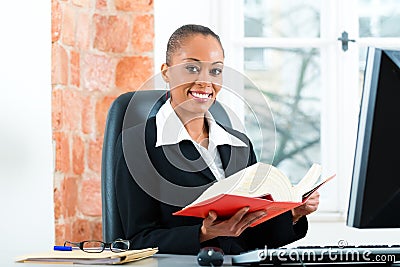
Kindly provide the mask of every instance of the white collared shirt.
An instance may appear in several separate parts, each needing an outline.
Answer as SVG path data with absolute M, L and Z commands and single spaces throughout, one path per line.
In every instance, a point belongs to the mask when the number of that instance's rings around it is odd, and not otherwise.
M 172 107 L 169 100 L 160 108 L 160 109 L 156 115 L 156 122 L 157 134 L 156 147 L 166 145 L 178 144 L 180 142 L 184 140 L 190 140 L 195 146 L 217 180 L 225 179 L 225 175 L 220 156 L 216 146 L 227 144 L 233 146 L 248 146 L 242 141 L 229 133 L 216 123 L 210 112 L 207 112 L 205 116 L 207 120 L 209 129 L 209 143 L 208 148 L 203 147 L 193 140 Z

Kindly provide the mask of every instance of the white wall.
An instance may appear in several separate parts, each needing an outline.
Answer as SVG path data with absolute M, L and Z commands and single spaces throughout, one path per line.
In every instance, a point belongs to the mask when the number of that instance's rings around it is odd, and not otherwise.
M 1 205 L 0 238 L 2 245 L 0 252 L 1 259 L 8 250 L 13 253 L 13 247 L 19 246 L 21 251 L 33 252 L 37 250 L 48 250 L 54 244 L 54 227 L 53 204 L 53 161 L 51 137 L 51 31 L 51 1 L 36 1 L 25 0 L 21 1 L 4 1 L 0 10 L 0 31 L 1 35 L 0 50 L 0 201 Z

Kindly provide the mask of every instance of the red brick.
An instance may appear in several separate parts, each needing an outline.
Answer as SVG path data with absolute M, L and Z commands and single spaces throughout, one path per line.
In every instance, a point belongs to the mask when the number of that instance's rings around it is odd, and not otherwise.
M 71 226 L 72 230 L 72 235 L 70 239 L 73 240 L 77 241 L 90 240 L 91 238 L 91 230 L 90 223 L 88 220 L 84 219 L 76 219 L 72 224 Z
M 72 0 L 72 3 L 77 6 L 86 8 L 90 8 L 91 6 L 92 1 L 90 0 Z
M 54 208 L 54 217 L 56 221 L 61 219 L 63 215 L 64 208 L 63 204 L 62 193 L 58 188 L 54 188 L 53 190 Z
M 131 40 L 131 44 L 133 49 L 136 53 L 148 52 L 152 52 L 154 47 L 153 43 L 154 39 L 154 19 L 153 15 L 147 14 L 143 15 L 138 15 L 134 17 L 133 24 L 133 28 Z
M 59 40 L 61 27 L 62 15 L 62 11 L 59 2 L 56 0 L 52 0 L 51 2 L 52 6 L 51 17 L 52 39 L 52 42 L 55 42 Z
M 75 220 L 74 218 L 70 218 L 66 220 L 65 219 L 62 225 L 63 225 L 64 229 L 64 239 L 62 240 L 63 242 L 68 240 L 69 241 L 76 241 L 73 238 L 72 228 Z
M 62 106 L 63 107 L 62 116 L 63 129 L 66 130 L 79 130 L 81 125 L 81 112 L 82 104 L 81 97 L 79 92 L 73 89 L 64 89 L 66 90 L 61 90 L 63 91 Z
M 106 96 L 98 101 L 96 105 L 96 109 L 95 113 L 96 119 L 96 133 L 98 133 L 98 135 L 102 136 L 104 135 L 105 125 L 106 120 L 109 108 L 112 102 L 114 101 L 115 97 L 113 96 Z
M 52 46 L 52 84 L 66 85 L 68 81 L 68 57 L 67 53 L 64 48 L 56 43 L 53 43 Z
M 104 240 L 102 236 L 102 225 L 101 216 L 94 221 L 90 223 L 92 224 L 91 227 L 93 232 L 92 233 L 92 238 L 96 240 Z
M 75 12 L 74 8 L 68 5 L 63 9 L 63 17 L 62 21 L 61 32 L 62 42 L 67 45 L 73 46 L 75 43 L 75 26 L 76 28 Z
M 63 224 L 56 224 L 55 227 L 55 244 L 58 245 L 63 245 L 66 240 L 66 226 Z
M 70 89 L 54 89 L 52 93 L 52 104 L 53 114 L 52 118 L 53 128 L 54 131 L 65 130 L 75 130 L 80 129 L 81 121 L 81 107 L 82 103 L 80 94 L 76 90 Z
M 97 140 L 91 141 L 89 143 L 89 149 L 87 159 L 88 163 L 88 167 L 92 170 L 96 172 L 100 175 L 101 167 L 102 148 L 103 138 L 99 137 L 95 139 Z
M 52 127 L 53 131 L 60 131 L 62 128 L 62 109 L 63 111 L 62 102 L 62 91 L 57 89 L 53 88 L 52 93 Z
M 121 59 L 117 66 L 116 71 L 116 80 L 115 82 L 116 86 L 125 91 L 139 90 L 145 81 L 150 78 L 153 72 L 153 62 L 151 58 L 143 56 L 136 56 L 132 57 L 126 57 Z
M 65 133 L 61 132 L 55 132 L 54 131 L 53 136 L 55 143 L 55 170 L 64 173 L 69 173 L 70 169 L 70 154 L 69 139 L 67 135 Z
M 110 16 L 94 15 L 93 20 L 96 26 L 96 32 L 94 42 L 94 48 L 106 52 L 115 52 L 120 53 L 125 51 L 128 45 L 129 35 L 128 20 L 120 16 Z
M 82 74 L 82 84 L 84 88 L 90 91 L 98 90 L 107 91 L 114 86 L 115 72 L 115 63 L 113 59 L 108 56 L 89 54 L 83 56 L 81 68 L 82 68 L 81 74 Z
M 79 52 L 73 51 L 71 51 L 70 54 L 70 84 L 79 87 L 80 85 L 80 56 Z
M 92 34 L 91 29 L 91 17 L 92 17 L 87 10 L 80 10 L 80 11 L 77 15 L 76 36 L 76 47 L 84 50 L 88 50 L 90 47 L 90 43 Z
M 101 216 L 101 188 L 100 179 L 96 179 L 92 178 L 92 179 L 82 181 L 80 194 L 79 195 L 79 209 L 83 215 L 90 216 Z
M 85 162 L 85 146 L 84 142 L 80 136 L 76 135 L 73 137 L 72 152 L 72 165 L 74 174 L 79 175 L 80 175 L 84 172 Z
M 78 200 L 78 182 L 79 184 L 78 178 L 74 177 L 68 177 L 63 180 L 63 205 L 65 209 L 64 214 L 65 214 L 65 218 L 64 219 L 68 218 L 73 217 L 76 215 L 76 211 Z
M 94 124 L 95 110 L 92 103 L 92 98 L 89 96 L 84 96 L 82 99 L 82 123 L 81 127 L 84 134 L 89 134 L 94 133 Z
M 107 8 L 107 0 L 97 0 L 96 3 L 96 9 L 100 9 L 101 10 Z
M 145 12 L 149 11 L 153 9 L 153 0 L 114 0 L 116 9 L 118 10 L 127 11 L 137 11 L 139 10 Z

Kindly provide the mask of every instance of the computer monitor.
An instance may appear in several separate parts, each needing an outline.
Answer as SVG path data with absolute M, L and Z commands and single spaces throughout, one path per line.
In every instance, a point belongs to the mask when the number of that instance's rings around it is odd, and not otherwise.
M 400 228 L 400 50 L 385 49 L 370 47 L 368 49 L 359 119 L 351 188 L 347 221 L 348 226 L 359 228 Z

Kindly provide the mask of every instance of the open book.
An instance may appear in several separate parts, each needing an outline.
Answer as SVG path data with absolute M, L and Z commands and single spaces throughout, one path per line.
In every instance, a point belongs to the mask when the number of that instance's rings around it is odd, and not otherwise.
M 266 209 L 268 214 L 250 226 L 254 226 L 305 203 L 311 194 L 315 191 L 322 185 L 335 176 L 334 175 L 322 181 L 318 181 L 321 174 L 322 168 L 319 164 L 313 164 L 306 174 L 297 185 L 292 185 L 288 177 L 278 169 L 272 165 L 259 162 L 244 169 L 222 180 L 216 182 L 206 190 L 193 202 L 181 210 L 174 213 L 174 215 L 191 216 L 204 218 L 207 217 L 210 210 L 214 210 L 220 218 L 227 218 L 232 216 L 240 209 L 247 206 L 250 207 L 249 212 Z
M 81 250 L 63 251 L 52 251 L 21 256 L 16 259 L 17 262 L 24 262 L 47 263 L 59 263 L 82 264 L 121 264 L 134 261 L 140 260 L 151 256 L 158 252 L 158 248 L 145 248 L 147 249 L 133 250 L 129 250 L 124 252 L 120 252 L 116 253 L 109 250 L 106 250 L 100 253 L 88 253 Z

